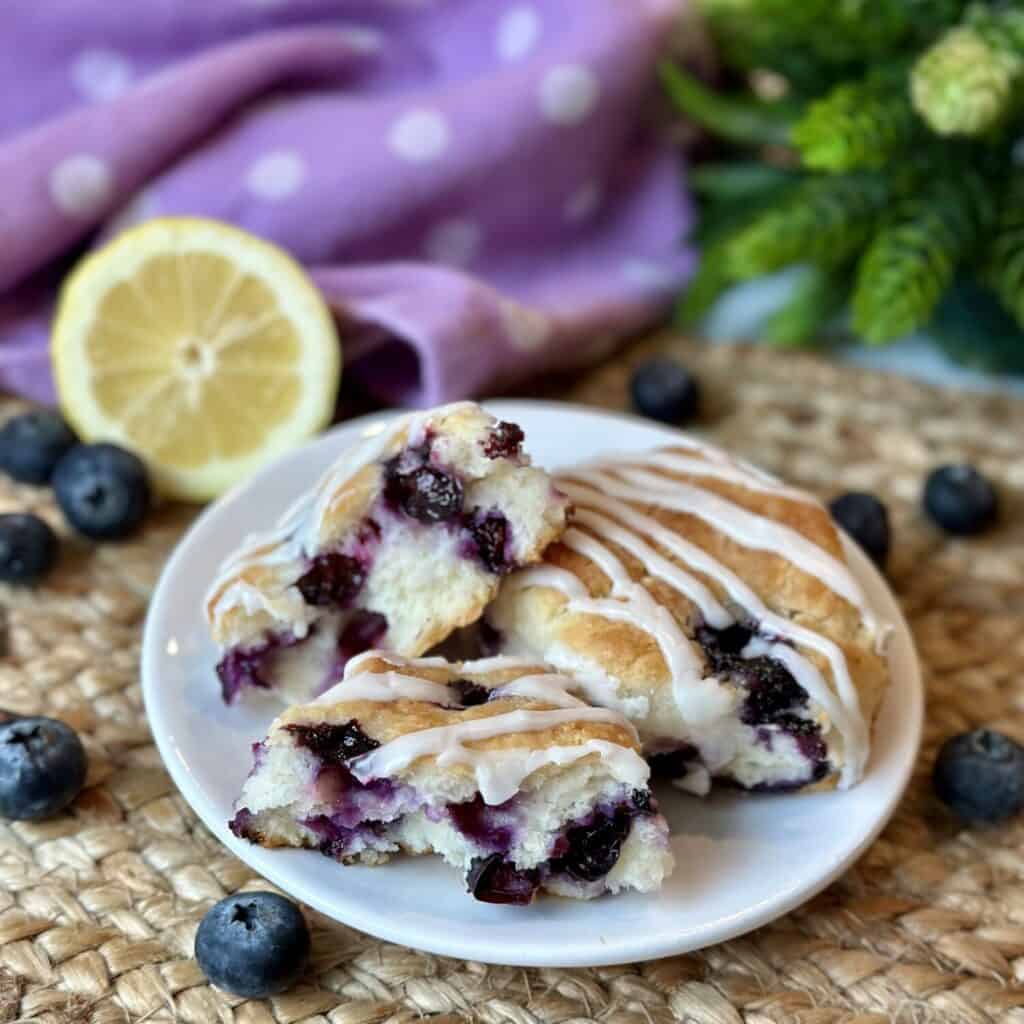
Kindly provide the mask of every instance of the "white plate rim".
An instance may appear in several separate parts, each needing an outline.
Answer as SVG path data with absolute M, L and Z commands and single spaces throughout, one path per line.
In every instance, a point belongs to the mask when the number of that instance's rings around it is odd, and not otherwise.
M 900 681 L 901 743 L 888 770 L 890 778 L 886 801 L 869 829 L 823 872 L 803 885 L 757 904 L 756 911 L 689 929 L 673 939 L 634 937 L 610 948 L 599 943 L 565 943 L 557 955 L 539 954 L 528 946 L 490 950 L 460 936 L 458 930 L 411 934 L 399 916 L 376 911 L 353 899 L 339 903 L 337 895 L 330 899 L 301 880 L 277 851 L 254 846 L 230 834 L 223 814 L 206 795 L 164 729 L 163 701 L 168 697 L 160 688 L 158 666 L 162 655 L 161 614 L 170 594 L 168 585 L 188 557 L 193 540 L 224 505 L 238 500 L 258 481 L 272 476 L 284 461 L 296 458 L 313 446 L 329 446 L 338 435 L 399 415 L 399 410 L 386 410 L 343 422 L 302 447 L 287 453 L 204 509 L 180 539 L 163 568 L 149 605 L 143 636 L 141 666 L 143 701 L 158 752 L 179 791 L 209 831 L 242 861 L 274 885 L 325 916 L 377 938 L 435 954 L 480 962 L 525 967 L 592 967 L 645 961 L 686 953 L 745 934 L 780 917 L 814 897 L 852 866 L 874 841 L 891 818 L 911 778 L 923 731 L 924 695 L 919 660 L 908 624 L 889 585 L 859 547 L 842 533 L 850 565 L 857 577 L 885 597 L 884 615 L 893 625 L 892 643 L 905 645 L 908 676 Z M 570 413 L 641 426 L 668 440 L 677 431 L 634 415 L 573 403 L 526 399 L 485 400 L 485 407 L 501 418 L 516 419 L 524 410 Z

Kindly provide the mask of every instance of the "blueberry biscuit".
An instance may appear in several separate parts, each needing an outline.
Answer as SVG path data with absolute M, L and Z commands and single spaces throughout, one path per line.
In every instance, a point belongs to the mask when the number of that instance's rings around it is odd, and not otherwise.
M 345 863 L 377 864 L 398 852 L 436 853 L 464 873 L 468 890 L 479 900 L 496 903 L 528 904 L 539 889 L 584 899 L 626 889 L 649 891 L 657 888 L 672 868 L 667 826 L 648 787 L 650 769 L 640 754 L 636 733 L 623 716 L 611 710 L 591 707 L 576 695 L 573 679 L 507 656 L 457 664 L 431 657 L 413 661 L 373 651 L 349 662 L 343 681 L 312 703 L 288 709 L 275 720 L 266 739 L 254 748 L 255 761 L 230 826 L 236 835 L 262 845 L 310 847 Z
M 522 451 L 523 432 L 514 424 L 498 421 L 471 402 L 461 402 L 371 428 L 283 518 L 274 530 L 253 536 L 222 567 L 206 598 L 207 617 L 222 654 L 217 670 L 226 702 L 248 687 L 274 689 L 285 701 L 307 701 L 340 679 L 346 659 L 373 647 L 415 657 L 441 641 L 455 628 L 477 621 L 505 573 L 537 561 L 548 544 L 563 532 L 568 504 L 542 470 L 532 467 Z
M 714 778 L 754 791 L 849 786 L 862 777 L 868 754 L 871 723 L 888 679 L 883 650 L 888 628 L 879 622 L 846 563 L 840 538 L 826 510 L 816 500 L 713 448 L 688 441 L 664 450 L 597 462 L 557 475 L 556 484 L 575 505 L 571 527 L 547 552 L 542 565 L 508 576 L 487 616 L 498 650 L 540 659 L 584 682 L 591 702 L 622 709 L 636 725 L 653 769 L 691 790 L 705 793 Z

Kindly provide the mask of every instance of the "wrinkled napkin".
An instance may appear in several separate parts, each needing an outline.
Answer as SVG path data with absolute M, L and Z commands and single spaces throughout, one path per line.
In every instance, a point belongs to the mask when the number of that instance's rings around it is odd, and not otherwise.
M 569 368 L 605 355 L 619 338 L 656 318 L 691 271 L 694 255 L 683 242 L 692 217 L 678 154 L 659 138 L 654 123 L 656 65 L 680 11 L 673 0 L 59 0 L 3 0 L 0 39 L 0 386 L 45 401 L 54 397 L 46 344 L 56 285 L 76 255 L 127 225 L 156 215 L 197 214 L 231 221 L 286 247 L 306 265 L 341 322 L 347 372 L 382 399 L 421 406 L 481 392 L 545 370 Z

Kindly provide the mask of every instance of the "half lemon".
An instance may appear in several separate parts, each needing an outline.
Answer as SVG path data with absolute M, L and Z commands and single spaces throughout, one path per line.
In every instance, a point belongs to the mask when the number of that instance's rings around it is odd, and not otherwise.
M 330 421 L 336 402 L 342 356 L 332 317 L 319 292 L 296 262 L 278 247 L 222 222 L 196 218 L 154 219 L 122 234 L 83 260 L 68 278 L 59 298 L 52 334 L 52 356 L 59 399 L 65 416 L 84 441 L 109 440 L 131 449 L 147 461 L 158 489 L 171 497 L 202 501 L 220 494 L 274 456 L 315 434 Z

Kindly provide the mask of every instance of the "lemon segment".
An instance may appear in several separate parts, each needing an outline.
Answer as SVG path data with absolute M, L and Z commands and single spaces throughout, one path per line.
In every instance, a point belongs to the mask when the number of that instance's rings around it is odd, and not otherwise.
M 154 219 L 122 234 L 81 262 L 63 286 L 54 320 L 51 351 L 62 412 L 83 440 L 110 440 L 137 452 L 148 464 L 158 489 L 169 496 L 192 500 L 210 500 L 244 478 L 269 459 L 313 435 L 328 424 L 336 403 L 342 356 L 332 317 L 316 288 L 295 261 L 278 247 L 221 222 L 196 218 Z

